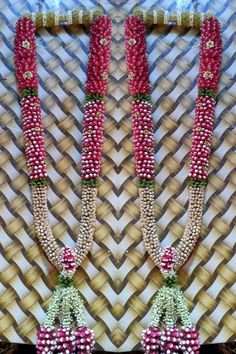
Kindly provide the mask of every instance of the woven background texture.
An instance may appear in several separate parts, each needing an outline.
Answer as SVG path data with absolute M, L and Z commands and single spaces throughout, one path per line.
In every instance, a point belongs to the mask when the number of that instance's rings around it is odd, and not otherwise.
M 36 329 L 43 320 L 53 290 L 56 284 L 57 273 L 48 262 L 35 237 L 31 205 L 31 194 L 27 179 L 19 102 L 14 71 L 13 51 L 14 26 L 18 17 L 26 11 L 47 10 L 53 5 L 56 10 L 65 11 L 85 5 L 91 8 L 99 3 L 112 18 L 112 57 L 109 90 L 106 100 L 106 114 L 102 171 L 98 191 L 97 228 L 91 252 L 76 274 L 76 284 L 85 302 L 87 321 L 96 333 L 96 350 L 120 352 L 140 349 L 139 341 L 142 330 L 149 323 L 152 300 L 161 283 L 160 274 L 145 251 L 140 231 L 138 192 L 134 169 L 130 107 L 125 60 L 123 20 L 137 4 L 147 8 L 155 5 L 157 1 L 87 1 L 68 0 L 63 2 L 48 1 L 0 0 L 0 7 L 0 334 L 1 340 L 19 343 L 34 343 L 36 336 Z M 199 1 L 198 10 L 214 12 L 222 25 L 223 49 L 223 66 L 217 105 L 212 157 L 210 163 L 209 183 L 207 187 L 201 239 L 191 258 L 180 272 L 180 279 L 193 320 L 200 327 L 201 343 L 216 343 L 236 340 L 236 263 L 235 222 L 236 196 L 235 191 L 236 171 L 235 144 L 236 86 L 235 82 L 236 32 L 236 2 L 227 0 L 216 1 Z M 73 246 L 79 229 L 81 185 L 80 166 L 84 93 L 89 39 L 88 32 L 81 26 L 62 27 L 58 29 L 42 29 L 37 32 L 37 53 L 40 97 L 45 130 L 49 180 L 49 218 L 53 233 L 61 245 Z M 194 113 L 194 102 L 197 95 L 197 81 L 199 62 L 199 32 L 194 30 L 153 26 L 148 33 L 148 55 L 151 82 L 156 145 L 156 160 L 159 170 L 156 180 L 156 204 L 157 232 L 164 246 L 176 243 L 183 233 L 187 218 L 188 196 L 186 181 L 188 172 L 191 131 Z M 174 1 L 158 1 L 162 8 L 172 10 Z

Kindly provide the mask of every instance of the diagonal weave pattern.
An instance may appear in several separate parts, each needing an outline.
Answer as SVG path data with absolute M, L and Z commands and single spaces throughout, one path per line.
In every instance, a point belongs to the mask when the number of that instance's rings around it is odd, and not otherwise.
M 97 229 L 91 252 L 77 273 L 76 280 L 87 309 L 87 320 L 96 333 L 97 349 L 109 351 L 128 351 L 134 348 L 140 350 L 139 342 L 141 331 L 149 323 L 151 302 L 161 282 L 160 274 L 145 252 L 139 228 L 139 207 L 138 192 L 134 178 L 133 149 L 131 139 L 130 104 L 129 100 L 124 52 L 124 39 L 123 20 L 138 2 L 134 1 L 125 2 L 109 0 L 99 2 L 113 18 L 113 33 L 112 56 L 109 92 L 106 104 L 107 118 L 105 129 L 102 176 L 98 190 Z M 26 11 L 36 11 L 29 1 L 2 0 L 0 6 L 0 114 L 1 118 L 0 137 L 0 204 L 1 238 L 0 331 L 2 340 L 31 343 L 35 340 L 36 328 L 44 318 L 51 293 L 56 283 L 56 272 L 47 261 L 35 237 L 32 214 L 30 189 L 27 183 L 21 123 L 13 61 L 13 45 L 14 25 L 18 16 Z M 221 21 L 224 53 L 220 92 L 218 98 L 210 178 L 207 190 L 201 241 L 190 260 L 179 274 L 194 320 L 201 328 L 201 341 L 207 343 L 235 340 L 236 315 L 235 260 L 234 220 L 235 186 L 235 159 L 233 152 L 235 137 L 234 125 L 235 121 L 234 63 L 236 54 L 233 42 L 235 35 L 235 7 L 230 0 L 219 3 L 211 1 L 199 9 L 215 12 Z M 79 176 L 84 92 L 89 37 L 82 27 L 39 30 L 37 39 L 38 67 L 40 82 L 39 96 L 41 100 L 45 130 L 50 183 L 48 200 L 52 230 L 59 243 L 73 246 L 79 227 L 81 189 Z M 156 200 L 157 232 L 164 246 L 175 242 L 181 237 L 187 218 L 188 195 L 185 181 L 188 171 L 188 156 L 198 69 L 199 38 L 196 31 L 183 29 L 167 29 L 153 27 L 148 37 L 150 76 L 153 87 L 154 118 L 156 137 L 156 160 L 160 171 L 156 179 Z M 77 1 L 69 0 L 59 8 L 65 11 L 83 5 Z M 145 7 L 153 5 L 154 1 L 144 0 L 138 4 Z M 171 9 L 171 1 L 159 1 L 162 7 Z M 97 1 L 86 1 L 88 7 L 97 5 Z

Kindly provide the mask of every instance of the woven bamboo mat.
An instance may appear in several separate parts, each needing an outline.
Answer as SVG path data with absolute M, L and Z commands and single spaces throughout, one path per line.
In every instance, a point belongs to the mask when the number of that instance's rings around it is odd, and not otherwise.
M 97 229 L 91 253 L 77 273 L 76 284 L 85 301 L 88 323 L 96 331 L 97 350 L 114 351 L 140 350 L 139 340 L 142 329 L 149 323 L 152 300 L 161 282 L 159 273 L 145 252 L 139 228 L 139 205 L 134 169 L 131 135 L 130 109 L 124 52 L 124 37 L 123 20 L 138 1 L 114 1 L 99 2 L 113 19 L 112 59 L 109 92 L 106 102 L 107 118 L 105 126 L 104 156 L 102 174 L 100 181 L 97 216 Z M 0 0 L 0 229 L 1 236 L 0 331 L 2 340 L 20 343 L 31 343 L 35 341 L 36 328 L 44 318 L 46 308 L 55 285 L 57 274 L 47 261 L 35 239 L 31 208 L 31 196 L 27 181 L 19 107 L 13 61 L 13 45 L 14 25 L 18 16 L 24 12 L 48 7 L 46 2 Z M 235 141 L 235 65 L 236 5 L 231 0 L 206 1 L 200 10 L 212 10 L 222 22 L 224 52 L 222 76 L 217 108 L 213 150 L 201 240 L 189 262 L 179 274 L 194 320 L 201 329 L 201 343 L 215 343 L 235 340 L 236 319 L 235 252 L 235 156 L 233 152 Z M 79 227 L 81 181 L 79 174 L 84 92 L 89 37 L 82 27 L 39 30 L 37 38 L 38 68 L 40 83 L 40 93 L 45 130 L 50 184 L 49 199 L 50 221 L 55 236 L 59 243 L 73 246 Z M 196 31 L 158 28 L 154 27 L 148 36 L 150 74 L 153 90 L 155 132 L 156 142 L 156 160 L 161 169 L 157 177 L 156 199 L 157 229 L 164 246 L 175 242 L 181 237 L 187 217 L 187 205 L 188 197 L 185 180 L 188 172 L 188 156 L 198 69 L 199 36 Z M 58 8 L 64 11 L 86 3 L 88 7 L 98 4 L 94 1 L 83 2 L 68 0 Z M 151 7 L 156 1 L 143 0 L 138 3 L 145 7 Z M 171 1 L 158 1 L 163 8 L 172 9 Z

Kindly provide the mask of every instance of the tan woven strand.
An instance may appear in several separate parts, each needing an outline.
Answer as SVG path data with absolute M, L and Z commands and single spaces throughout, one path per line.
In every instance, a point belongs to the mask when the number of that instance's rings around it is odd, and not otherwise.
M 83 24 L 87 26 L 91 24 L 92 21 L 103 14 L 103 12 L 101 8 L 96 8 L 92 10 L 83 10 L 77 9 L 69 12 L 69 17 L 68 16 L 68 12 L 66 13 L 62 13 L 58 14 L 58 12 L 48 12 L 24 13 L 26 14 L 22 15 L 30 18 L 34 21 L 36 28 L 45 27 L 53 27 L 61 23 L 66 23 L 69 25 L 74 25 Z
M 213 16 L 212 14 L 208 13 L 205 14 L 197 12 L 193 13 L 187 12 L 180 12 L 182 13 L 169 14 L 168 22 L 173 24 L 174 23 L 178 24 L 178 16 L 180 17 L 181 15 L 181 26 L 184 27 L 191 27 L 200 28 L 201 25 L 204 18 Z M 149 10 L 145 10 L 145 18 L 143 15 L 144 11 L 140 8 L 135 8 L 133 12 L 134 15 L 140 18 L 144 21 L 147 26 L 150 26 L 154 24 L 163 25 L 165 24 L 165 11 L 160 9 Z

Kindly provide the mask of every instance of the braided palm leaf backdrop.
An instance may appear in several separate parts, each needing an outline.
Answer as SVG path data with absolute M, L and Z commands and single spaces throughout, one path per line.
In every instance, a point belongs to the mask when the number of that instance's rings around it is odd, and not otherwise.
M 89 8 L 99 4 L 113 19 L 112 56 L 109 91 L 106 101 L 107 116 L 103 152 L 104 159 L 98 194 L 97 228 L 91 252 L 77 273 L 76 284 L 84 299 L 88 323 L 96 332 L 97 349 L 118 352 L 140 349 L 139 341 L 142 330 L 150 321 L 150 306 L 161 281 L 159 273 L 145 251 L 139 226 L 139 201 L 134 171 L 133 150 L 131 138 L 130 105 L 125 61 L 123 20 L 138 5 L 149 9 L 158 2 L 150 0 L 134 1 L 84 1 L 70 0 L 63 2 L 54 1 L 0 0 L 0 236 L 0 340 L 21 343 L 31 343 L 35 341 L 36 329 L 44 318 L 51 294 L 56 284 L 57 273 L 48 262 L 35 237 L 31 205 L 31 195 L 27 180 L 20 111 L 13 60 L 13 48 L 14 26 L 18 17 L 25 12 L 51 9 L 66 11 L 85 4 Z M 220 90 L 218 98 L 210 176 L 207 191 L 201 241 L 188 263 L 180 273 L 180 279 L 194 320 L 201 329 L 201 343 L 215 343 L 235 340 L 236 322 L 235 194 L 235 116 L 236 112 L 235 69 L 236 3 L 230 0 L 214 1 L 191 2 L 188 8 L 215 13 L 222 23 L 223 49 L 223 65 Z M 84 93 L 89 37 L 85 28 L 80 26 L 40 29 L 37 36 L 38 69 L 40 86 L 39 94 L 42 104 L 42 111 L 46 133 L 46 143 L 50 183 L 48 201 L 52 230 L 59 243 L 72 246 L 78 234 L 80 213 L 80 165 Z M 164 245 L 176 242 L 181 237 L 187 218 L 188 195 L 185 181 L 188 173 L 190 135 L 193 119 L 194 100 L 197 96 L 197 82 L 199 55 L 199 33 L 195 30 L 158 27 L 153 26 L 148 33 L 148 49 L 154 108 L 153 112 L 156 142 L 156 160 L 160 170 L 156 178 L 156 202 L 157 232 Z M 173 1 L 161 0 L 157 3 L 166 10 L 174 10 Z

